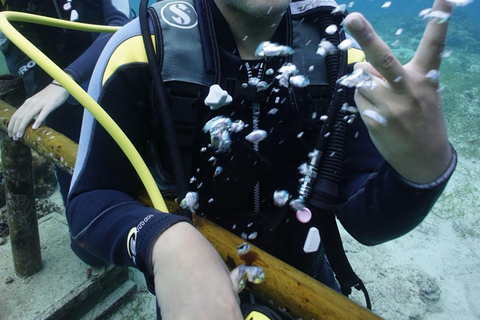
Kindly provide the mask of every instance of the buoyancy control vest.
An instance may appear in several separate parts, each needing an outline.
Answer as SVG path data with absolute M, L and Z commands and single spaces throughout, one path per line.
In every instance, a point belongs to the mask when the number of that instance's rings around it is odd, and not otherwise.
M 316 224 L 321 224 L 322 243 L 325 249 L 305 254 L 313 265 L 326 252 L 342 289 L 343 293 L 349 295 L 352 286 L 364 291 L 366 295 L 368 308 L 370 304 L 364 285 L 352 270 L 344 252 L 332 210 L 338 195 L 338 185 L 343 154 L 342 150 L 345 127 L 341 107 L 345 100 L 345 93 L 337 87 L 336 80 L 346 72 L 347 64 L 346 56 L 340 53 L 320 58 L 312 47 L 325 38 L 335 44 L 346 38 L 342 30 L 334 35 L 323 33 L 326 27 L 332 24 L 339 26 L 342 20 L 342 15 L 330 15 L 336 4 L 332 1 L 293 1 L 287 14 L 292 17 L 288 20 L 289 46 L 295 50 L 295 55 L 287 57 L 287 61 L 298 67 L 298 74 L 308 74 L 310 83 L 306 88 L 292 88 L 293 96 L 292 103 L 296 104 L 294 91 L 303 90 L 301 97 L 308 97 L 313 121 L 319 124 L 318 137 L 315 146 L 320 155 L 314 168 L 307 174 L 312 183 L 300 186 L 300 192 L 304 192 L 306 201 L 311 199 L 317 209 L 312 211 L 321 218 L 314 219 Z M 165 0 L 155 4 L 148 10 L 154 29 L 155 43 L 159 43 L 161 50 L 156 51 L 155 67 L 161 69 L 162 82 L 166 85 L 162 94 L 165 103 L 152 99 L 153 126 L 157 128 L 152 133 L 162 149 L 170 143 L 160 129 L 163 115 L 161 110 L 167 103 L 180 150 L 184 171 L 191 169 L 192 149 L 200 120 L 199 107 L 205 108 L 203 101 L 210 85 L 221 83 L 218 51 L 215 41 L 215 33 L 208 8 L 198 8 L 194 0 L 181 1 L 173 0 Z M 172 173 L 172 161 L 168 158 L 149 160 L 163 194 L 176 194 L 175 185 Z M 220 84 L 234 97 L 240 96 L 251 103 L 260 101 L 259 92 L 255 86 L 248 86 L 233 79 Z M 276 221 L 266 228 L 272 230 L 280 227 L 280 223 Z M 321 115 L 327 115 L 329 121 L 320 121 Z M 321 158 L 321 154 L 327 152 L 333 156 Z M 207 21 L 206 25 L 198 21 Z M 314 68 L 316 72 L 308 72 Z M 330 153 L 329 148 L 336 151 Z M 318 177 L 314 187 L 313 182 Z
M 211 22 L 206 25 L 197 23 L 202 20 L 212 20 L 207 10 L 195 10 L 195 1 L 162 1 L 154 4 L 150 10 L 150 14 L 155 31 L 155 43 L 162 43 L 161 50 L 156 51 L 157 58 L 163 81 L 168 87 L 168 102 L 175 107 L 170 108 L 179 144 L 184 152 L 188 152 L 194 141 L 193 130 L 199 119 L 197 113 L 200 106 L 204 106 L 203 100 L 209 87 L 220 82 L 219 53 L 215 42 L 211 41 L 215 36 Z M 326 34 L 321 37 L 319 30 L 324 29 L 330 24 L 340 23 L 341 17 L 332 17 L 328 20 L 316 18 L 312 11 L 320 11 L 328 17 L 334 3 L 330 1 L 315 1 L 315 7 L 310 9 L 306 3 L 311 1 L 292 2 L 292 24 L 289 28 L 290 38 L 288 45 L 294 48 L 295 55 L 288 57 L 288 61 L 298 68 L 298 74 L 308 74 L 309 84 L 308 88 L 294 89 L 306 91 L 311 106 L 309 112 L 316 115 L 318 121 L 332 103 L 332 96 L 336 86 L 336 80 L 341 76 L 340 65 L 347 61 L 340 62 L 339 55 L 327 56 L 325 60 L 314 54 L 314 46 L 323 38 L 338 42 L 338 37 Z M 220 84 L 234 96 L 240 96 L 252 101 L 259 97 L 256 86 L 245 86 L 244 82 L 228 79 L 227 83 Z M 158 168 L 161 190 L 166 191 L 164 186 L 173 186 L 172 170 L 169 158 L 161 160 L 162 168 Z M 324 134 L 332 127 L 332 122 L 324 122 Z M 182 158 L 187 172 L 190 168 L 190 162 Z M 309 18 L 315 22 L 306 23 Z M 161 114 L 154 111 L 153 116 Z M 308 72 L 314 68 L 315 72 Z

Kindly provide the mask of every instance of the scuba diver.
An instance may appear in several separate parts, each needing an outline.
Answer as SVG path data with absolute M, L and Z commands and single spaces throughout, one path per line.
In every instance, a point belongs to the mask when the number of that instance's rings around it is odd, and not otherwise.
M 27 126 L 36 118 L 32 126 L 35 130 L 45 121 L 48 126 L 58 131 L 77 143 L 79 139 L 83 109 L 73 98 L 69 98 L 69 92 L 55 81 L 32 60 L 21 51 L 1 33 L 0 46 L 10 72 L 21 76 L 25 85 L 27 99 L 18 109 L 12 117 L 8 127 L 8 135 L 16 141 L 22 137 Z M 69 30 L 21 22 L 13 24 L 21 33 L 49 57 L 71 77 L 79 84 L 86 88 L 96 62 L 103 48 L 112 34 L 95 34 L 86 32 Z M 128 0 L 115 1 L 111 0 L 94 1 L 90 0 L 54 0 L 50 1 L 26 0 L 2 0 L 0 9 L 30 13 L 50 17 L 86 23 L 116 26 L 123 26 L 130 20 L 131 12 Z M 65 205 L 70 185 L 71 176 L 60 169 L 55 168 L 56 177 Z
M 424 76 L 431 70 L 439 70 L 448 23 L 429 22 L 415 57 L 403 67 L 362 14 L 348 14 L 332 1 L 250 0 L 165 0 L 157 3 L 115 34 L 104 49 L 92 76 L 88 91 L 121 127 L 148 163 L 164 195 L 180 203 L 179 216 L 145 206 L 137 200 L 142 187 L 136 173 L 120 149 L 89 112 L 85 113 L 76 164 L 67 206 L 67 217 L 73 242 L 72 248 L 82 260 L 93 265 L 112 264 L 135 267 L 143 272 L 151 289 L 156 295 L 160 319 L 243 319 L 238 296 L 225 263 L 210 243 L 193 225 L 189 215 L 193 213 L 207 218 L 345 295 L 354 287 L 365 289 L 358 277 L 350 277 L 336 226 L 336 218 L 354 238 L 365 245 L 377 245 L 404 235 L 422 222 L 444 189 L 456 166 L 456 154 L 447 137 L 438 82 Z M 446 0 L 434 0 L 433 9 L 448 12 L 453 10 Z M 345 26 L 358 44 L 345 35 Z

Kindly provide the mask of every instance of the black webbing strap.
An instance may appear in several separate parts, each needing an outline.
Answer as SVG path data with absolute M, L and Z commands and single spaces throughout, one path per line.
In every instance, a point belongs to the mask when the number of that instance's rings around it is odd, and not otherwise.
M 325 212 L 324 215 L 324 227 L 322 235 L 322 241 L 324 242 L 325 252 L 338 281 L 340 285 L 342 293 L 347 296 L 351 294 L 351 288 L 353 287 L 363 292 L 365 297 L 367 308 L 371 310 L 371 301 L 367 290 L 363 282 L 356 274 L 352 268 L 345 253 L 336 221 L 333 213 Z
M 200 100 L 202 96 L 201 86 L 196 84 L 175 82 L 175 83 L 167 83 L 168 90 L 167 90 L 170 102 L 172 117 L 177 134 L 178 143 L 181 148 L 186 148 L 191 149 L 195 139 L 195 128 L 197 125 L 197 110 L 196 105 Z

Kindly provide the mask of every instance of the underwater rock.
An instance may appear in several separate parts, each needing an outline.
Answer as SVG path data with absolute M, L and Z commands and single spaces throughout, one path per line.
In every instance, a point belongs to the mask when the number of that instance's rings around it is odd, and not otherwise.
M 419 274 L 417 281 L 417 285 L 419 286 L 420 294 L 420 298 L 425 302 L 435 302 L 440 300 L 441 291 L 440 288 L 436 282 L 434 278 L 426 274 L 421 275 Z
M 48 198 L 44 198 L 46 199 L 36 199 L 36 209 L 38 217 L 39 218 L 41 218 L 53 212 L 63 213 L 66 209 L 61 205 L 60 205 L 53 201 Z

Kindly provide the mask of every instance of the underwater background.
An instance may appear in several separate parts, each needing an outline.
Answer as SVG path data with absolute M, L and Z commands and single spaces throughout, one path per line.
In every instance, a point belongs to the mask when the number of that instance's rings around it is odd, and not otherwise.
M 345 249 L 354 269 L 366 284 L 372 299 L 373 311 L 386 319 L 399 320 L 480 320 L 480 217 L 480 2 L 476 0 L 464 7 L 456 7 L 450 21 L 446 51 L 450 54 L 443 60 L 440 70 L 440 80 L 444 109 L 450 140 L 458 153 L 458 166 L 445 191 L 424 222 L 413 231 L 399 239 L 374 247 L 364 247 L 342 230 Z M 391 48 L 402 63 L 407 63 L 413 56 L 424 31 L 425 23 L 419 15 L 420 11 L 431 7 L 434 0 L 392 0 L 390 6 L 383 8 L 385 0 L 358 0 L 354 1 L 337 1 L 337 3 L 351 5 L 347 10 L 360 12 L 367 17 L 378 33 Z M 111 320 L 130 319 L 151 319 L 155 301 L 146 294 L 139 294 L 134 302 L 125 305 Z M 363 305 L 363 293 L 353 291 L 352 299 Z M 132 8 L 137 8 L 140 0 L 131 0 Z M 398 29 L 402 29 L 401 35 L 396 35 Z
M 422 224 L 404 237 L 376 247 L 364 247 L 343 232 L 346 251 L 355 270 L 364 281 L 372 298 L 373 311 L 386 319 L 431 320 L 448 320 L 452 319 L 471 320 L 480 319 L 480 229 L 480 17 L 480 0 L 476 0 L 464 7 L 456 7 L 451 17 L 446 52 L 450 53 L 442 62 L 440 80 L 446 121 L 451 142 L 458 152 L 459 162 L 456 171 L 443 195 Z M 418 14 L 422 10 L 431 7 L 433 0 L 392 0 L 390 6 L 384 7 L 385 0 L 356 0 L 336 3 L 352 4 L 348 11 L 357 11 L 363 13 L 401 61 L 405 63 L 412 59 L 426 24 Z M 125 304 L 111 319 L 154 319 L 156 299 L 141 287 L 133 300 Z M 0 73 L 9 73 L 0 55 Z M 131 275 L 141 286 L 143 279 L 133 270 Z M 363 305 L 363 294 L 354 294 L 353 298 Z M 132 7 L 138 12 L 139 0 L 130 0 Z
M 399 320 L 480 320 L 480 217 L 480 2 L 476 0 L 464 7 L 456 7 L 450 21 L 446 51 L 449 55 L 443 60 L 440 70 L 440 80 L 444 109 L 450 140 L 458 153 L 458 166 L 445 191 L 424 222 L 410 233 L 398 239 L 379 246 L 367 247 L 360 244 L 344 231 L 342 233 L 345 249 L 354 269 L 366 284 L 372 299 L 373 311 L 386 319 Z M 425 23 L 419 15 L 420 11 L 432 6 L 434 0 L 393 0 L 388 8 L 382 8 L 387 1 L 381 0 L 356 0 L 336 3 L 351 5 L 347 10 L 360 12 L 367 17 L 378 33 L 391 48 L 402 63 L 407 63 L 413 56 L 423 34 Z M 146 293 L 137 295 L 136 301 L 127 304 L 110 320 L 131 319 L 151 319 L 155 301 Z M 352 299 L 363 305 L 363 293 L 353 291 Z M 132 7 L 137 8 L 140 0 L 131 0 Z M 402 29 L 401 35 L 396 35 L 398 29 Z

